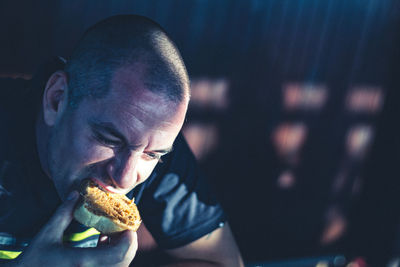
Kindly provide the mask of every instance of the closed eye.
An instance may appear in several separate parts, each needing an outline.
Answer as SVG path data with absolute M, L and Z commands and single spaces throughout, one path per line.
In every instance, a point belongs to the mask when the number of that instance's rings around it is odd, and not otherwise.
M 145 159 L 148 160 L 160 160 L 162 155 L 163 154 L 151 152 L 144 152 L 143 154 Z
M 119 147 L 123 144 L 121 140 L 108 138 L 101 134 L 95 131 L 93 134 L 94 138 L 100 143 L 106 146 L 114 148 L 115 147 Z
M 126 143 L 124 138 L 122 134 L 121 134 L 113 127 L 105 123 L 98 122 L 93 120 L 89 120 L 88 122 L 91 128 L 93 135 L 92 133 L 93 138 L 101 144 L 110 147 L 114 148 L 115 147 L 121 147 L 125 145 Z

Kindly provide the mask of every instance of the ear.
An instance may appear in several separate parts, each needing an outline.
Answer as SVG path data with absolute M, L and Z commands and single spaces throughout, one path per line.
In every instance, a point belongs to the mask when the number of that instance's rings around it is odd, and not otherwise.
M 67 101 L 67 74 L 63 71 L 57 71 L 51 75 L 47 82 L 44 92 L 43 97 L 43 111 L 44 119 L 45 123 L 49 126 L 53 126 L 58 118 L 66 107 Z

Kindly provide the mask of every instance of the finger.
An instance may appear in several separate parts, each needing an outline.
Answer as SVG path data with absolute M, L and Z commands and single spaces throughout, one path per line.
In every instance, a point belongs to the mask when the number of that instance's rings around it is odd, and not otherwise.
M 109 244 L 114 246 L 118 245 L 121 241 L 121 239 L 126 231 L 124 231 L 120 232 L 112 233 L 108 235 L 109 239 Z
M 107 238 L 110 238 L 113 244 L 101 245 L 95 248 L 88 248 L 83 250 L 78 248 L 73 248 L 75 257 L 79 257 L 81 261 L 86 263 L 89 265 L 113 265 L 115 264 L 122 265 L 126 264 L 127 265 L 132 261 L 135 256 L 138 247 L 137 240 L 137 234 L 132 231 L 126 231 L 111 235 L 114 237 L 107 236 Z
M 53 239 L 55 241 L 62 242 L 63 233 L 68 226 L 72 220 L 73 216 L 73 211 L 79 195 L 77 191 L 72 191 L 69 195 L 66 201 L 60 205 L 56 211 L 46 225 L 42 228 L 41 233 L 49 239 Z
M 132 258 L 132 260 L 136 253 L 138 247 L 137 234 L 137 233 L 133 231 L 128 230 L 123 232 L 122 232 L 118 239 L 111 239 L 111 245 L 113 245 L 116 250 L 126 255 L 126 257 L 131 258 Z
M 110 242 L 110 237 L 106 235 L 102 234 L 100 234 L 98 241 L 97 247 L 102 247 L 108 245 Z
M 135 257 L 138 247 L 138 240 L 137 233 L 133 231 L 128 231 L 127 235 L 129 235 L 128 239 L 131 244 L 130 248 L 128 250 L 128 256 L 131 260 Z

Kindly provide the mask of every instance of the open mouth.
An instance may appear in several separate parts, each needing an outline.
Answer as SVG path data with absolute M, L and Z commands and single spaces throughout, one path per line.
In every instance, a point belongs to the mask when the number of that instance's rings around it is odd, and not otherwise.
M 108 192 L 121 194 L 121 192 L 119 190 L 112 186 L 103 182 L 100 180 L 96 178 L 89 178 L 94 182 L 101 188 L 105 191 L 109 191 Z

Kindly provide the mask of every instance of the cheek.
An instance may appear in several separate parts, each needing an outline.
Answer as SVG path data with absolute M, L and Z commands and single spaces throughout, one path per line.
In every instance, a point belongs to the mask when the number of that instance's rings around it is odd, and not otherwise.
M 64 133 L 68 136 L 62 141 L 66 141 L 61 145 L 65 147 L 64 154 L 65 152 L 64 158 L 68 158 L 68 162 L 69 161 L 75 162 L 75 168 L 77 168 L 94 163 L 108 159 L 114 155 L 113 150 L 106 147 L 102 146 L 93 138 L 91 130 L 87 124 L 85 118 L 77 115 L 77 113 L 68 118 L 64 126 Z
M 142 161 L 138 167 L 137 176 L 138 174 L 138 183 L 141 183 L 145 181 L 151 174 L 157 164 L 157 161 Z

